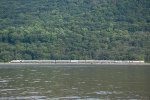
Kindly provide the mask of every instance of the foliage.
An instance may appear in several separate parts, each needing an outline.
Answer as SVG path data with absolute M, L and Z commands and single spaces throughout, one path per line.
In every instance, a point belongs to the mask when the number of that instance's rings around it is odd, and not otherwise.
M 145 60 L 143 59 L 150 60 L 150 27 L 150 12 L 149 8 L 150 2 L 149 0 L 0 0 L 0 61 L 8 61 L 16 59 L 103 59 L 126 60 Z

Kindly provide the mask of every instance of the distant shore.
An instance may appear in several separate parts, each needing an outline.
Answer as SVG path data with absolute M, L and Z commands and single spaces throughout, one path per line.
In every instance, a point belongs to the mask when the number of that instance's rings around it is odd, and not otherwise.
M 150 66 L 150 63 L 146 63 L 143 61 L 139 61 L 123 60 L 12 60 L 12 61 L 4 63 L 1 62 L 0 65 L 4 65 L 8 66 L 6 65 L 10 66 L 8 65 L 12 66 L 10 65 L 14 66 L 18 66 L 18 65 L 22 66 L 26 65 L 24 66 L 29 65 L 41 65 L 46 66 L 44 65 L 49 66 L 53 65 L 52 66 L 58 65 L 62 66 L 61 65 L 65 66 L 64 65 L 68 66 L 68 65 L 72 66 L 71 65 L 79 66 L 82 65 L 86 66 L 87 65 L 146 65 Z
M 7 63 L 9 62 L 6 63 L 0 62 L 0 65 L 78 65 L 76 66 L 81 65 L 138 65 L 136 66 L 141 65 L 145 65 L 150 66 L 150 63 Z

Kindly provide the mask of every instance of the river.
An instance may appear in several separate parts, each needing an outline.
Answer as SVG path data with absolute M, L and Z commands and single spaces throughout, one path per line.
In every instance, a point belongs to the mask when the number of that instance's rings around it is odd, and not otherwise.
M 23 65 L 25 66 L 19 65 L 5 65 L 1 64 L 0 67 L 0 100 L 56 100 L 113 100 L 150 100 L 150 66 L 142 65 L 44 65 Z

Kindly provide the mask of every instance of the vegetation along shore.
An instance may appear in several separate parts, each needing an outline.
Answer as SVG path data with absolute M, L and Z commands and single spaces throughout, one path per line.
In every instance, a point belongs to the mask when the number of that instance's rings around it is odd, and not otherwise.
M 150 59 L 150 9 L 149 11 L 150 0 L 0 0 L 0 62 L 8 62 L 15 59 L 35 60 L 39 60 L 44 59 L 51 60 L 56 59 L 67 60 L 71 59 L 72 60 L 78 59 L 80 60 L 84 59 L 107 60 L 143 60 L 149 63 Z

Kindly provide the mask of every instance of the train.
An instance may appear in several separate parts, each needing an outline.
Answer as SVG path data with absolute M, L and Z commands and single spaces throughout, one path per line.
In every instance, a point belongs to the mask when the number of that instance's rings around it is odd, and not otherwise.
M 113 63 L 111 64 L 116 63 L 122 63 L 120 64 L 127 63 L 144 63 L 144 61 L 137 61 L 123 60 L 13 60 L 9 62 L 12 63 L 44 63 L 57 64 L 58 63 L 59 64 L 63 63 L 61 64 L 65 63 L 63 64 L 67 63 L 65 64 L 75 64 L 73 63 L 77 64 L 81 64 L 79 63 L 83 64 L 81 63 L 90 64 L 109 64 Z

